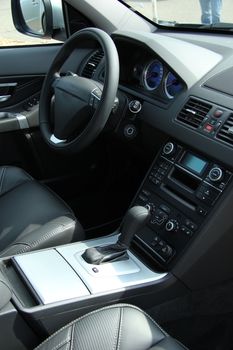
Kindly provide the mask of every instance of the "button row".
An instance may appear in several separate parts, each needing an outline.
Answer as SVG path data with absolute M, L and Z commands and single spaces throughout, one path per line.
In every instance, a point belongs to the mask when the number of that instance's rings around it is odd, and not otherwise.
M 216 201 L 220 194 L 221 193 L 217 190 L 207 185 L 201 185 L 196 193 L 196 197 L 200 200 L 208 205 L 213 205 L 215 201 Z
M 164 260 L 166 261 L 170 259 L 174 254 L 175 253 L 172 247 L 169 245 L 158 236 L 156 235 L 151 243 L 151 246 L 156 253 Z
M 160 160 L 157 165 L 154 166 L 149 176 L 149 180 L 155 184 L 155 185 L 159 185 L 166 174 L 170 166 L 169 162 L 161 160 Z

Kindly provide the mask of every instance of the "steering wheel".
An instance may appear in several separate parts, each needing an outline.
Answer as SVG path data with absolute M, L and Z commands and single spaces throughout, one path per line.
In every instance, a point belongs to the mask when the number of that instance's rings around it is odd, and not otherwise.
M 115 101 L 119 79 L 119 63 L 118 54 L 114 43 L 108 34 L 101 30 L 96 28 L 86 28 L 72 35 L 63 45 L 56 56 L 45 78 L 41 93 L 39 109 L 39 118 L 40 128 L 43 136 L 48 145 L 57 150 L 68 152 L 77 152 L 91 144 L 100 133 L 104 127 L 112 110 Z M 97 42 L 104 51 L 105 63 L 105 75 L 103 84 L 87 78 L 81 77 L 76 74 L 68 74 L 64 76 L 60 75 L 60 70 L 66 60 L 76 48 L 80 47 L 88 41 Z

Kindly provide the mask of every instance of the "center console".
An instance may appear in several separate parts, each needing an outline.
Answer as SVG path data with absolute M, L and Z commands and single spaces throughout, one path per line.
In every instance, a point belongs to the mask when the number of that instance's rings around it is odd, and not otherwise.
M 231 171 L 220 164 L 216 163 L 212 160 L 185 147 L 172 140 L 164 145 L 152 165 L 141 187 L 132 204 L 133 205 L 143 205 L 150 209 L 151 214 L 151 218 L 146 227 L 135 235 L 134 241 L 136 246 L 150 257 L 162 268 L 167 269 L 174 265 L 174 264 L 188 245 L 198 234 L 201 228 L 210 217 L 212 211 L 217 205 L 230 182 L 232 177 Z
M 100 307 L 119 302 L 133 303 L 144 307 L 153 300 L 155 291 L 157 289 L 157 300 L 166 300 L 166 289 L 174 283 L 176 293 L 183 291 L 183 286 L 172 276 L 165 272 L 154 272 L 131 252 L 127 250 L 127 259 L 105 263 L 97 265 L 86 262 L 83 256 L 84 252 L 95 247 L 103 247 L 117 244 L 119 237 L 119 232 L 109 236 L 47 249 L 31 252 L 0 260 L 0 291 L 1 289 L 1 281 L 10 286 L 14 307 L 14 313 L 17 314 L 17 310 L 31 327 L 43 334 L 50 334 L 74 319 Z M 0 306 L 0 325 L 2 320 L 1 305 Z M 1 338 L 0 343 L 1 348 L 4 337 Z M 147 295 L 145 300 L 141 297 Z M 7 319 L 11 320 L 9 315 Z
M 167 273 L 157 273 L 152 271 L 148 268 L 135 256 L 128 251 L 128 260 L 105 263 L 100 265 L 90 264 L 85 261 L 82 256 L 86 249 L 97 246 L 106 246 L 117 242 L 118 235 L 115 235 L 107 237 L 58 247 L 51 249 L 33 252 L 12 257 L 14 267 L 30 290 L 37 304 L 43 305 L 73 299 L 91 299 L 97 295 L 109 292 L 121 291 L 133 286 L 149 284 L 164 278 Z
M 173 267 L 177 261 L 195 238 L 204 234 L 202 228 L 211 218 L 211 214 L 219 207 L 232 180 L 232 172 L 220 164 L 174 141 L 170 140 L 163 146 L 153 162 L 118 231 L 109 236 L 23 254 L 0 260 L 0 283 L 10 287 L 12 303 L 7 311 L 0 303 L 0 325 L 8 324 L 16 317 L 21 316 L 20 326 L 31 332 L 35 343 L 37 342 L 35 335 L 39 330 L 44 335 L 50 334 L 67 323 L 80 316 L 101 306 L 118 302 L 129 302 L 145 308 L 188 293 L 187 288 L 182 279 L 174 273 Z M 9 329 L 16 349 L 25 350 L 25 346 L 18 347 L 18 333 L 13 327 Z M 0 348 L 2 348 L 6 337 L 0 340 Z M 10 297 L 6 291 L 5 295 L 9 304 Z M 233 207 L 229 205 L 230 216 Z

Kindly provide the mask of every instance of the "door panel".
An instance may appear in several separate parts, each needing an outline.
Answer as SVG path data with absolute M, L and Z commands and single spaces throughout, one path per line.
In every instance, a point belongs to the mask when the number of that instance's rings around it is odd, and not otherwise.
M 52 61 L 60 47 L 60 45 L 53 45 L 48 45 L 38 46 L 30 46 L 7 48 L 0 48 L 0 77 L 18 76 L 33 75 L 42 75 L 46 73 Z
M 61 195 L 65 198 L 70 195 L 78 193 L 84 189 L 91 181 L 90 177 L 96 181 L 99 170 L 97 163 L 102 163 L 102 170 L 103 166 L 102 158 L 104 158 L 102 148 L 98 142 L 81 154 L 68 156 L 57 153 L 50 149 L 44 141 L 40 133 L 38 116 L 40 91 L 47 71 L 53 59 L 61 45 L 45 45 L 41 46 L 31 46 L 8 48 L 0 48 L 0 95 L 11 95 L 9 99 L 0 101 L 0 136 L 1 140 L 0 165 L 7 164 L 17 165 L 25 169 L 36 178 L 44 181 Z M 80 63 L 86 55 L 88 49 L 79 49 L 78 52 L 74 52 L 62 69 L 66 72 L 69 70 L 76 72 Z

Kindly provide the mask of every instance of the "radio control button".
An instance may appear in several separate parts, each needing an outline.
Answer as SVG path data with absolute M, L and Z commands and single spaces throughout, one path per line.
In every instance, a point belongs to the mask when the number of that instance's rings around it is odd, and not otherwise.
M 159 209 L 160 209 L 165 212 L 165 213 L 170 214 L 170 210 L 171 212 L 170 208 L 163 204 L 162 203 L 159 207 Z
M 149 191 L 145 189 L 143 189 L 142 192 L 145 196 L 150 196 L 151 195 L 150 191 Z
M 157 224 L 159 226 L 163 225 L 167 220 L 168 219 L 168 215 L 163 211 L 159 209 L 157 209 L 154 214 L 154 216 L 151 220 L 150 223 L 153 224 Z
M 209 179 L 214 182 L 220 181 L 221 180 L 223 176 L 223 172 L 221 168 L 217 167 L 215 167 L 211 169 L 208 176 L 209 176 Z
M 175 150 L 175 146 L 172 142 L 168 142 L 168 144 L 167 142 L 163 148 L 163 153 L 166 155 L 171 155 Z
M 165 227 L 168 232 L 176 232 L 178 230 L 179 226 L 177 221 L 172 219 L 171 219 L 167 222 Z
M 131 101 L 130 102 L 128 106 L 130 111 L 131 112 L 135 114 L 140 112 L 142 107 L 141 102 L 137 100 L 133 100 Z
M 202 216 L 206 216 L 207 215 L 207 211 L 203 208 L 202 207 L 198 207 L 197 210 L 198 214 Z
M 197 225 L 188 219 L 186 219 L 185 222 L 186 227 L 193 231 L 195 231 L 197 229 Z M 181 229 L 182 231 L 182 228 Z
M 170 258 L 173 254 L 173 249 L 168 245 L 166 245 L 161 249 L 160 254 L 161 254 L 163 258 L 167 259 Z

